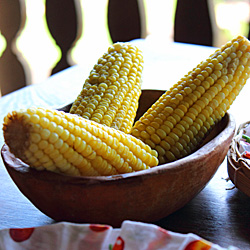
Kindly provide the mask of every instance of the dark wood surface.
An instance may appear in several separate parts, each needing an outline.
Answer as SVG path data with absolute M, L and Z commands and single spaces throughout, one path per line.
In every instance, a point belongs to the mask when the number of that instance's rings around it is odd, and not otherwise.
M 206 239 L 223 247 L 227 247 L 231 245 L 244 249 L 250 249 L 250 198 L 237 189 L 231 189 L 233 186 L 232 182 L 226 180 L 228 176 L 226 160 L 224 160 L 215 175 L 206 187 L 192 200 L 180 210 L 154 223 L 168 230 L 183 233 L 194 233 Z M 40 84 L 30 86 L 5 96 L 0 99 L 0 115 L 1 121 L 7 112 L 15 109 L 34 105 L 38 105 L 54 107 L 59 107 L 72 102 L 79 92 L 91 66 L 86 64 L 72 67 L 58 74 L 53 75 L 50 79 Z M 211 48 L 196 46 L 174 44 L 167 47 L 159 52 L 159 47 L 153 46 L 154 42 L 150 40 L 146 42 L 138 42 L 138 46 L 142 48 L 145 53 L 145 78 L 143 87 L 146 88 L 153 86 L 154 88 L 165 89 L 170 86 L 185 73 L 199 63 L 205 56 L 210 54 Z M 43 214 L 35 207 L 22 195 L 9 176 L 1 160 L 0 165 L 0 229 L 14 227 L 32 227 L 50 224 L 56 222 Z M 249 100 L 247 86 L 233 105 L 230 111 L 234 116 L 238 124 L 248 119 L 246 112 L 241 115 L 242 104 Z M 163 72 L 165 67 L 170 72 L 168 76 L 168 84 L 162 85 L 162 74 L 155 74 L 154 71 Z M 0 135 L 0 147 L 3 143 L 2 133 Z
M 237 189 L 231 189 L 233 185 L 231 181 L 227 181 L 227 165 L 225 160 L 215 175 L 205 189 L 183 208 L 169 216 L 155 223 L 172 231 L 184 233 L 192 232 L 199 235 L 204 238 L 218 244 L 223 247 L 228 247 L 228 245 L 233 245 L 242 249 L 250 249 L 250 198 Z

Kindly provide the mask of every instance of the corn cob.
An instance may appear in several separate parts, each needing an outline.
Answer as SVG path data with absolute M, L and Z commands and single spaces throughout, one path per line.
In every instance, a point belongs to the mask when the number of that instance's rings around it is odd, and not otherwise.
M 163 94 L 140 119 L 136 122 L 131 131 L 132 135 L 140 139 L 158 152 L 158 157 L 160 164 L 171 162 L 186 156 L 198 149 L 205 137 L 216 123 L 221 120 L 243 87 L 250 75 L 250 43 L 245 37 L 240 36 L 230 41 L 220 48 L 215 51 L 207 60 L 202 62 L 195 68 L 186 75 L 170 89 Z
M 26 110 L 14 111 L 7 115 L 4 119 L 3 129 L 5 141 L 14 155 L 29 165 L 39 170 L 45 169 L 56 172 L 61 172 L 69 175 L 82 176 L 112 175 L 137 171 L 149 168 L 158 165 L 157 155 L 156 151 L 150 149 L 150 147 L 139 140 L 130 135 L 120 131 L 83 118 L 73 114 L 66 113 L 62 111 L 52 110 L 40 108 L 30 108 Z
M 141 51 L 136 47 L 128 43 L 116 43 L 108 49 L 108 52 L 103 55 L 94 66 L 89 76 L 86 80 L 80 93 L 70 109 L 70 113 L 79 115 L 83 117 L 122 131 L 126 133 L 129 133 L 132 127 L 138 106 L 138 102 L 141 92 L 141 76 L 143 68 L 143 57 Z

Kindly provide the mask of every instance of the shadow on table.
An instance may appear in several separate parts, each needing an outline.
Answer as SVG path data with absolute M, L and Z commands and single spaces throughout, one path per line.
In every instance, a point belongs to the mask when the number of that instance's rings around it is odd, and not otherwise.
M 249 197 L 242 192 L 236 188 L 231 192 L 228 192 L 228 194 L 226 198 L 228 204 L 227 209 L 228 222 L 231 226 L 232 224 L 231 230 L 234 230 L 236 235 L 241 238 L 245 240 L 246 242 L 250 243 L 250 197 Z
M 206 189 L 199 194 L 185 206 L 181 209 L 170 215 L 154 223 L 162 227 L 173 232 L 184 233 L 193 233 L 209 241 L 224 247 L 234 246 L 243 249 L 250 249 L 250 241 L 249 237 L 250 233 L 250 199 L 239 193 L 235 190 L 228 190 L 228 195 L 220 195 L 215 197 L 214 190 Z M 225 187 L 221 188 L 225 191 Z M 219 189 L 217 193 L 220 193 Z

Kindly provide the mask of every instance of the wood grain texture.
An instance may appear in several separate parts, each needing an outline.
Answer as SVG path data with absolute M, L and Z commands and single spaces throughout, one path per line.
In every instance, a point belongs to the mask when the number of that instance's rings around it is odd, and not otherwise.
M 227 164 L 225 160 L 207 187 L 184 207 L 171 215 L 161 220 L 156 222 L 156 224 L 170 230 L 185 233 L 192 232 L 201 236 L 212 242 L 216 243 L 223 247 L 227 247 L 231 245 L 238 247 L 243 250 L 250 249 L 250 198 L 236 188 L 231 189 L 233 186 L 231 182 L 226 180 L 227 176 Z

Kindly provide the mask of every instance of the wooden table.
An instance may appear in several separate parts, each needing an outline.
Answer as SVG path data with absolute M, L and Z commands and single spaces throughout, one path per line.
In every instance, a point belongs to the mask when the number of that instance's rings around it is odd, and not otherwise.
M 250 249 L 250 198 L 245 195 L 237 189 L 230 189 L 234 185 L 225 179 L 228 177 L 226 161 L 224 161 L 213 178 L 205 188 L 191 201 L 186 206 L 169 216 L 155 223 L 162 227 L 175 232 L 187 233 L 191 232 L 197 234 L 206 239 L 223 247 L 227 247 L 233 245 L 242 249 Z M 185 74 L 213 52 L 215 48 L 181 44 L 164 41 L 159 42 L 153 38 L 147 38 L 149 39 L 133 41 L 144 51 L 144 56 L 145 64 L 143 76 L 143 88 L 167 89 L 175 83 Z M 57 108 L 69 103 L 73 101 L 79 92 L 82 86 L 84 81 L 97 59 L 85 55 L 86 63 L 72 67 L 52 77 L 45 81 L 25 88 L 3 97 L 0 100 L 0 120 L 11 110 L 32 106 L 41 106 Z M 37 209 L 23 196 L 10 178 L 1 160 L 0 165 L 0 229 L 14 227 L 34 227 L 54 223 L 54 221 L 42 213 Z M 247 121 L 250 117 L 245 107 L 248 100 L 249 90 L 250 86 L 246 85 L 232 106 L 230 110 L 236 120 L 237 126 L 241 123 Z M 0 144 L 3 145 L 3 137 L 1 132 L 0 137 Z M 105 52 L 100 50 L 100 57 Z

